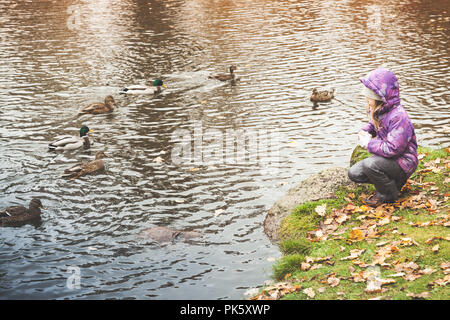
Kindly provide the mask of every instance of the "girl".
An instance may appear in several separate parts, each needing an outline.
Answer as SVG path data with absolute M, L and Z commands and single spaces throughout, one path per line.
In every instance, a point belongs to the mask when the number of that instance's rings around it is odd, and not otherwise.
M 376 193 L 364 201 L 371 206 L 394 202 L 398 199 L 398 193 L 411 175 L 416 169 L 418 164 L 417 145 L 414 128 L 406 112 L 400 102 L 398 81 L 395 75 L 387 69 L 379 68 L 369 73 L 366 77 L 361 79 L 363 86 L 363 93 L 366 99 L 369 122 L 358 134 L 359 144 L 370 152 L 372 156 L 357 163 L 349 169 L 348 175 L 351 180 L 358 183 L 372 183 L 376 189 Z

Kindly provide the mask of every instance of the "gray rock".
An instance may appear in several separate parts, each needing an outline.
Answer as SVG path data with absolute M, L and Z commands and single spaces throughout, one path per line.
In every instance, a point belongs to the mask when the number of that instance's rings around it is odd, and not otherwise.
M 202 235 L 200 232 L 192 231 L 184 231 L 176 230 L 165 227 L 160 226 L 156 226 L 144 230 L 139 233 L 138 237 L 144 239 L 151 239 L 159 243 L 169 242 L 173 242 L 177 237 L 183 238 L 185 240 L 190 240 L 199 237 Z
M 274 204 L 267 214 L 264 223 L 264 230 L 266 234 L 272 242 L 276 242 L 280 241 L 278 232 L 282 219 L 288 216 L 294 208 L 303 203 L 310 201 L 316 201 L 322 199 L 334 197 L 334 192 L 341 186 L 356 187 L 356 184 L 349 180 L 347 173 L 349 169 L 338 167 L 331 167 L 311 176 L 294 187 L 290 189 L 286 195 Z

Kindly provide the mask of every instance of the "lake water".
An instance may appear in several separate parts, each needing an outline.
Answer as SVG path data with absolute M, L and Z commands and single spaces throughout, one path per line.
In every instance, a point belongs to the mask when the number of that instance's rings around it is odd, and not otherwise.
M 242 299 L 246 291 L 270 278 L 273 259 L 280 256 L 280 250 L 265 237 L 262 224 L 268 209 L 293 186 L 310 175 L 330 166 L 348 166 L 350 154 L 356 143 L 356 133 L 366 120 L 359 78 L 380 65 L 389 68 L 398 75 L 402 101 L 414 124 L 420 146 L 449 146 L 450 63 L 449 46 L 450 25 L 448 1 L 385 1 L 380 5 L 350 1 L 189 0 L 159 1 L 105 0 L 97 1 L 1 1 L 0 7 L 0 207 L 26 204 L 34 196 L 39 196 L 46 208 L 41 225 L 2 229 L 0 235 L 0 298 L 63 299 Z M 93 129 L 91 150 L 53 154 L 47 150 L 47 143 L 59 134 L 77 135 L 83 123 Z M 140 231 L 153 226 L 165 226 L 176 229 L 201 231 L 204 237 L 188 242 L 179 241 L 163 245 L 137 237 Z M 91 159 L 97 150 L 105 150 L 106 171 L 71 182 L 60 177 L 63 170 L 77 161 Z M 120 96 L 118 92 L 125 84 L 148 83 L 160 76 L 169 88 L 157 96 Z M 77 110 L 88 103 L 102 101 L 107 94 L 113 94 L 119 107 L 111 115 L 77 117 Z M 308 100 L 314 87 L 336 89 L 336 100 L 315 106 Z M 207 79 L 209 74 L 227 71 L 229 65 L 236 65 L 239 81 L 233 84 Z M 212 163 L 206 157 L 226 146 L 230 140 L 225 158 Z M 236 142 L 243 137 L 250 137 L 247 147 Z M 72 281 L 79 271 L 80 288 Z M 186 151 L 182 160 L 176 154 L 181 150 Z

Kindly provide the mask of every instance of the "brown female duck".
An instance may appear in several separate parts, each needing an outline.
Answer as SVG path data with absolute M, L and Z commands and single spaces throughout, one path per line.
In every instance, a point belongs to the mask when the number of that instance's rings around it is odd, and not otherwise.
M 98 171 L 103 170 L 104 168 L 104 162 L 102 159 L 105 155 L 103 151 L 97 151 L 95 156 L 95 160 L 92 161 L 87 163 L 81 163 L 64 171 L 63 177 L 70 177 L 72 181 L 73 180 L 77 179 L 78 177 Z
M 100 103 L 100 102 L 90 104 L 84 107 L 79 110 L 79 114 L 98 114 L 109 113 L 113 111 L 115 106 L 115 102 L 114 98 L 110 95 L 105 97 L 105 99 L 104 103 Z
M 1 226 L 19 226 L 28 223 L 39 222 L 41 218 L 41 209 L 45 209 L 42 204 L 39 198 L 34 198 L 30 201 L 29 208 L 22 206 L 12 206 L 4 209 L 0 211 L 0 222 Z
M 329 101 L 334 98 L 334 93 L 335 89 L 333 89 L 330 91 L 318 91 L 315 87 L 310 98 L 310 101 L 315 102 L 325 102 Z
M 235 78 L 235 76 L 234 71 L 238 68 L 234 65 L 233 65 L 229 67 L 230 74 L 220 74 L 212 76 L 209 76 L 210 79 L 214 79 L 222 81 L 227 81 L 236 79 Z

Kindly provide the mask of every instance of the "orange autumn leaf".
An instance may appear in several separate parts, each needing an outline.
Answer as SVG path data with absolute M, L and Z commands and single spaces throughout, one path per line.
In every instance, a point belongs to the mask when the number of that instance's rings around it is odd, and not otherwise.
M 358 229 L 354 229 L 350 231 L 349 238 L 350 240 L 359 241 L 363 240 L 364 238 L 364 236 L 362 230 Z

